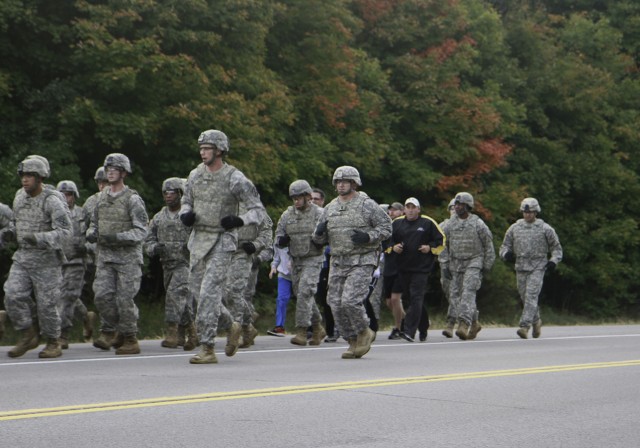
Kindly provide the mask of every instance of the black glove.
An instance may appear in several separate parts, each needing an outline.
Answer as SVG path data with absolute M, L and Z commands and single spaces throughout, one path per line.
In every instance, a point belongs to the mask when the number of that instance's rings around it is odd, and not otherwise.
M 256 251 L 257 250 L 255 245 L 251 242 L 246 242 L 242 244 L 242 249 L 249 255 L 254 254 Z
M 188 211 L 181 215 L 180 214 L 180 219 L 185 226 L 187 226 L 191 227 L 195 223 L 196 213 L 192 211 Z
M 325 246 L 323 245 L 325 244 L 317 243 L 312 240 L 311 243 L 312 241 L 313 246 L 317 249 L 321 249 Z
M 239 217 L 234 215 L 230 215 L 222 218 L 220 222 L 221 226 L 227 231 L 235 228 L 241 227 L 244 225 L 244 221 Z
M 442 268 L 441 271 L 443 277 L 448 280 L 452 280 L 452 276 L 451 271 L 447 268 Z
M 353 243 L 358 244 L 363 244 L 367 243 L 371 240 L 370 239 L 369 235 L 365 232 L 360 230 L 354 230 L 352 236 L 351 234 L 351 239 Z
M 549 262 L 546 265 L 546 272 L 548 272 L 550 273 L 554 271 L 556 267 L 556 263 L 551 261 L 547 261 Z
M 290 236 L 285 234 L 284 236 L 279 236 L 277 239 L 277 241 L 276 246 L 280 248 L 284 248 L 289 246 L 291 240 Z
M 515 262 L 516 258 L 514 253 L 510 251 L 509 251 L 505 253 L 503 259 L 507 262 L 511 262 L 509 263 Z
M 328 221 L 323 221 L 317 225 L 315 232 L 316 235 L 320 236 L 326 233 L 328 224 Z
M 93 244 L 97 242 L 97 236 L 95 233 L 91 233 L 86 236 L 86 241 L 89 243 Z
M 37 246 L 37 240 L 34 233 L 27 233 L 22 236 L 22 240 L 25 242 L 35 246 L 36 244 Z
M 107 234 L 103 235 L 100 235 L 98 241 L 100 244 L 104 244 L 108 245 L 113 244 L 118 242 L 117 235 L 115 234 Z

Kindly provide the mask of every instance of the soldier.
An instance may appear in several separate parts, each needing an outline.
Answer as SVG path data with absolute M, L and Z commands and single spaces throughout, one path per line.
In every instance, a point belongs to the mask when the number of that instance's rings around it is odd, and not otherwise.
M 313 243 L 311 238 L 321 216 L 323 209 L 311 201 L 312 188 L 306 180 L 297 180 L 289 185 L 289 195 L 293 202 L 282 214 L 279 220 L 275 235 L 276 247 L 281 248 L 288 247 L 292 263 L 291 270 L 292 290 L 297 299 L 295 320 L 296 334 L 290 341 L 294 345 L 307 346 L 307 327 L 312 326 L 312 335 L 309 345 L 320 345 L 327 333 L 322 325 L 322 318 L 315 300 L 319 277 L 323 261 L 323 245 Z
M 97 243 L 97 257 L 96 276 L 93 287 L 95 298 L 95 304 L 100 314 L 101 326 L 100 336 L 94 340 L 94 346 L 103 350 L 109 350 L 113 343 L 117 355 L 136 354 L 141 352 L 137 338 L 138 309 L 134 299 L 140 287 L 143 259 L 142 244 L 146 236 L 148 219 L 144 202 L 137 192 L 124 184 L 125 179 L 132 171 L 128 157 L 119 153 L 112 153 L 105 158 L 104 167 L 109 186 L 101 192 L 91 220 L 90 228 L 87 232 L 87 240 L 92 243 Z
M 0 251 L 4 248 L 5 243 L 12 240 L 12 231 L 13 211 L 7 205 L 0 203 Z M 0 341 L 5 333 L 6 311 L 4 310 L 0 310 Z
M 506 262 L 515 262 L 516 275 L 519 294 L 523 304 L 523 310 L 517 333 L 520 338 L 527 339 L 529 329 L 533 326 L 532 336 L 536 338 L 540 337 L 542 323 L 539 312 L 538 299 L 543 284 L 544 274 L 553 271 L 558 263 L 562 260 L 563 251 L 556 232 L 552 227 L 537 216 L 542 210 L 536 198 L 525 198 L 521 203 L 520 210 L 523 214 L 523 218 L 510 226 L 506 233 L 499 254 Z
M 191 294 L 188 281 L 189 269 L 189 252 L 187 248 L 187 244 L 191 228 L 186 226 L 179 220 L 178 213 L 181 206 L 180 202 L 184 191 L 184 181 L 174 176 L 163 181 L 162 190 L 165 206 L 154 216 L 149 224 L 144 246 L 145 251 L 149 257 L 158 256 L 162 265 L 165 294 L 165 319 L 166 325 L 165 338 L 160 345 L 167 348 L 175 348 L 179 346 L 178 335 L 179 325 L 183 326 L 185 331 L 186 339 L 183 343 L 184 350 L 193 350 L 197 345 L 197 334 L 194 322 L 195 318 Z
M 358 170 L 350 166 L 341 166 L 334 172 L 333 183 L 339 196 L 331 201 L 324 210 L 312 240 L 319 245 L 329 243 L 332 251 L 328 290 L 328 300 L 341 333 L 349 341 L 349 348 L 342 355 L 343 359 L 361 358 L 370 350 L 375 334 L 369 327 L 369 322 L 363 302 L 367 296 L 372 275 L 378 260 L 380 244 L 391 235 L 391 220 L 376 202 L 356 190 L 362 185 Z
M 61 272 L 64 255 L 60 249 L 62 241 L 71 236 L 71 224 L 66 206 L 56 191 L 44 187 L 43 181 L 50 174 L 47 165 L 39 157 L 23 160 L 18 166 L 18 171 L 22 184 L 22 189 L 17 192 L 13 203 L 14 221 L 12 228 L 18 242 L 18 249 L 13 256 L 13 261 L 8 278 L 4 285 L 6 311 L 15 328 L 22 333 L 17 345 L 9 351 L 9 357 L 18 357 L 39 345 L 38 325 L 43 336 L 47 338 L 46 348 L 39 353 L 39 358 L 54 358 L 62 355 L 58 339 L 60 335 L 60 318 L 56 306 L 60 296 Z M 35 301 L 31 296 L 33 292 Z
M 67 261 L 62 266 L 63 281 L 60 299 L 58 303 L 58 310 L 61 320 L 61 327 L 60 344 L 62 349 L 68 349 L 69 333 L 72 327 L 74 316 L 83 321 L 83 333 L 86 339 L 91 338 L 95 315 L 94 311 L 88 311 L 81 299 L 82 290 L 84 285 L 86 244 L 85 237 L 86 229 L 83 208 L 75 204 L 80 195 L 75 182 L 68 180 L 63 180 L 58 183 L 56 189 L 64 195 L 71 216 L 72 230 L 72 237 L 65 240 L 62 247 Z
M 227 270 L 233 252 L 237 250 L 237 228 L 262 222 L 266 213 L 254 185 L 241 171 L 223 161 L 223 157 L 229 152 L 229 142 L 227 136 L 219 130 L 203 131 L 198 139 L 201 162 L 189 175 L 179 217 L 185 225 L 193 227 L 188 246 L 190 253 L 190 272 L 189 281 L 192 292 L 198 303 L 196 323 L 201 350 L 198 354 L 190 359 L 190 363 L 197 364 L 217 363 L 214 346 L 220 316 L 229 312 L 222 302 L 223 288 Z M 224 352 L 228 356 L 233 356 L 237 351 L 242 327 L 236 322 L 231 322 L 228 327 L 227 345 Z M 240 202 L 246 212 L 238 217 Z
M 442 332 L 443 335 L 448 338 L 452 338 L 454 333 L 454 329 L 458 318 L 457 313 L 457 308 L 452 303 L 450 299 L 450 280 L 443 275 L 441 275 L 440 280 L 443 293 L 448 303 L 447 319 L 445 328 Z M 446 226 L 450 219 L 455 213 L 454 204 L 455 206 L 455 199 L 451 199 L 448 205 L 447 209 L 449 216 L 438 225 L 442 230 Z
M 491 231 L 477 215 L 470 213 L 474 206 L 474 200 L 472 194 L 465 192 L 456 194 L 454 202 L 455 215 L 450 220 L 443 230 L 446 237 L 445 249 L 440 255 L 441 274 L 451 281 L 450 288 L 451 303 L 456 307 L 458 319 L 458 328 L 455 334 L 462 340 L 473 340 L 481 329 L 478 319 L 479 315 L 476 304 L 476 292 L 480 288 L 483 274 L 489 272 L 495 260 L 495 253 Z

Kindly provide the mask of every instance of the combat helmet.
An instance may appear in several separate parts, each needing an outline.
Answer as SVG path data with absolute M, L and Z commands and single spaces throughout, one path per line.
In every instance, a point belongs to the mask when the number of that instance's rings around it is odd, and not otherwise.
M 289 196 L 291 197 L 303 195 L 307 194 L 312 195 L 312 189 L 309 183 L 305 180 L 296 180 L 290 184 L 289 189 Z
M 107 155 L 103 165 L 105 169 L 110 166 L 120 168 L 127 172 L 127 173 L 132 174 L 132 171 L 129 159 L 126 155 L 119 153 L 112 153 Z
M 454 204 L 456 203 L 460 203 L 468 205 L 470 209 L 474 209 L 474 199 L 472 195 L 470 193 L 466 192 L 459 192 L 461 193 L 457 193 L 454 199 Z
M 49 161 L 45 157 L 38 155 L 28 155 L 25 160 L 33 159 L 38 160 L 39 160 L 45 165 L 46 169 L 46 176 L 43 177 L 49 178 L 51 175 L 51 171 Z
M 184 183 L 183 179 L 176 177 L 171 177 L 164 180 L 162 184 L 162 193 L 169 191 L 179 191 L 183 195 L 184 189 Z
M 539 213 L 541 212 L 541 208 L 537 199 L 528 197 L 522 200 L 520 207 L 520 211 L 527 212 L 534 212 Z
M 107 181 L 106 176 L 105 170 L 103 166 L 102 166 L 98 168 L 97 169 L 94 176 L 94 180 L 98 183 Z
M 230 146 L 229 141 L 227 137 L 222 131 L 216 130 L 210 129 L 212 130 L 207 130 L 201 133 L 198 139 L 198 145 L 211 145 L 221 151 L 225 153 L 229 153 Z
M 26 173 L 35 173 L 43 179 L 48 177 L 49 171 L 46 164 L 40 159 L 35 157 L 33 158 L 28 158 L 19 163 L 17 171 L 19 176 L 21 176 Z
M 357 169 L 351 166 L 341 166 L 336 169 L 333 176 L 332 182 L 335 187 L 338 180 L 353 180 L 357 186 L 362 186 L 360 175 Z
M 68 180 L 63 180 L 58 183 L 56 189 L 62 193 L 67 192 L 73 193 L 76 199 L 80 197 L 78 189 L 74 181 Z

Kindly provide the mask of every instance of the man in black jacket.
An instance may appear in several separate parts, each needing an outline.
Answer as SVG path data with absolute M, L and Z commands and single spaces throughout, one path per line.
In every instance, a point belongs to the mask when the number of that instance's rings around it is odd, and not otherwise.
M 409 302 L 404 322 L 404 331 L 399 335 L 407 341 L 413 342 L 423 313 L 424 298 L 426 291 L 428 276 L 433 268 L 437 255 L 444 249 L 444 234 L 436 222 L 432 218 L 420 214 L 420 203 L 416 198 L 410 197 L 405 202 L 405 217 L 393 220 L 391 240 L 396 257 L 399 279 L 402 285 L 403 295 Z M 422 341 L 426 340 L 426 331 L 420 335 Z

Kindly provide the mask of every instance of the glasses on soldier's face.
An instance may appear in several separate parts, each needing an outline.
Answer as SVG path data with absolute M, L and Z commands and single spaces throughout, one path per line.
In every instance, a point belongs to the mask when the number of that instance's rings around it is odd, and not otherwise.
M 105 168 L 106 173 L 107 172 L 117 172 L 124 171 L 121 168 L 113 166 L 109 166 Z

